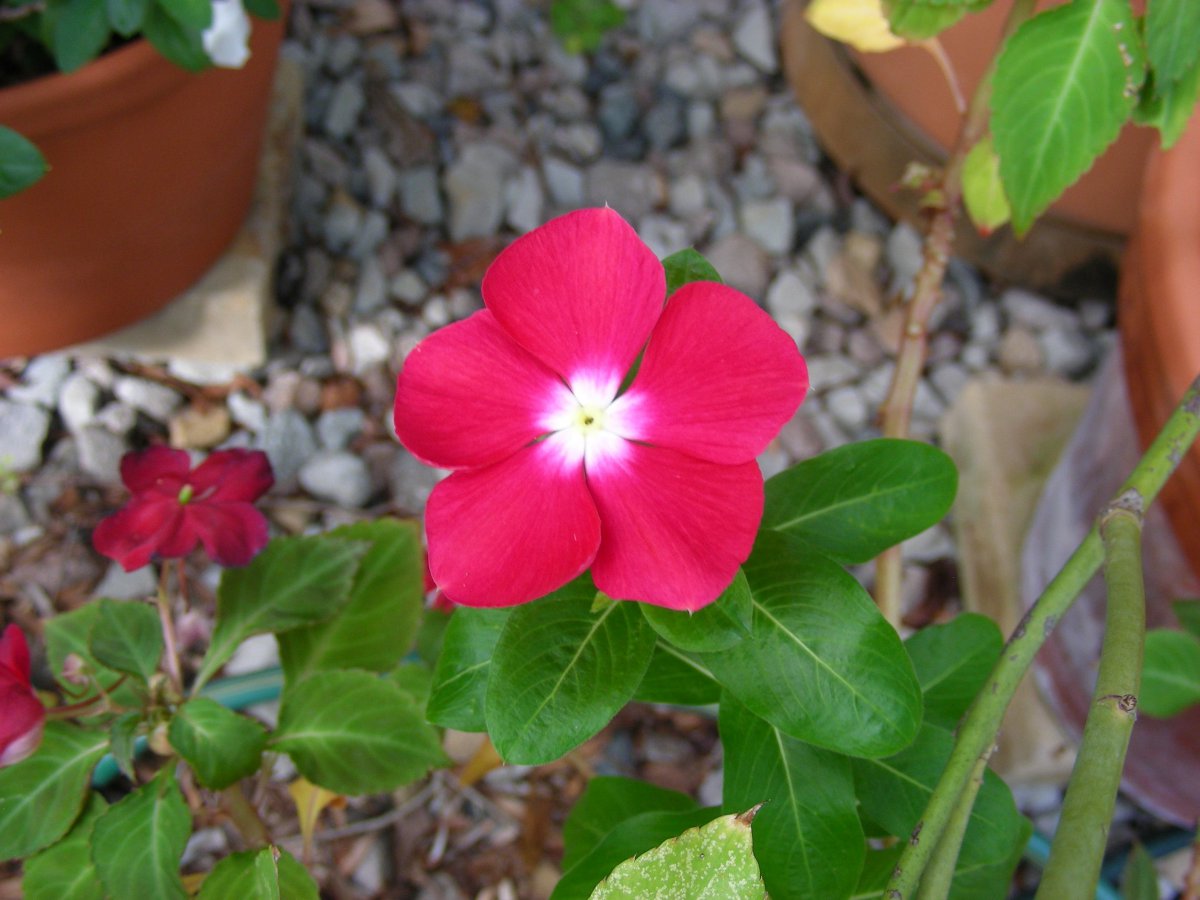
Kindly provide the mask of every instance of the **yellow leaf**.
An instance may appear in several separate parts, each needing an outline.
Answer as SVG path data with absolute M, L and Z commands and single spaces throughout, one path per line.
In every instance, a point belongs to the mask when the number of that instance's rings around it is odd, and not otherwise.
M 979 232 L 986 236 L 1010 220 L 1011 212 L 1000 175 L 999 162 L 992 139 L 989 135 L 979 141 L 968 154 L 965 160 L 962 175 L 963 200 L 969 216 Z
M 297 808 L 299 824 L 302 832 L 305 856 L 310 855 L 314 829 L 320 813 L 325 807 L 341 799 L 340 795 L 315 785 L 301 777 L 292 782 L 287 788 Z
M 485 738 L 476 753 L 463 769 L 459 776 L 460 783 L 467 786 L 475 783 L 489 772 L 503 765 L 503 761 L 494 747 L 490 739 Z
M 901 46 L 906 42 L 892 33 L 880 0 L 813 0 L 804 12 L 811 26 L 828 37 L 846 43 L 863 52 L 884 52 Z

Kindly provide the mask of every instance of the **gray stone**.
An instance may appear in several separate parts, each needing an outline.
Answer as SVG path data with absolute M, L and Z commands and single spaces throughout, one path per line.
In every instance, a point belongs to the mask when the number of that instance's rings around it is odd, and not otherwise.
M 502 221 L 504 212 L 504 184 L 515 167 L 515 161 L 508 151 L 495 144 L 480 143 L 469 145 L 458 160 L 448 168 L 444 181 L 445 190 L 449 201 L 449 232 L 452 240 L 460 241 L 473 237 L 485 237 L 496 233 Z
M 377 310 L 385 305 L 387 301 L 388 289 L 386 279 L 378 259 L 374 257 L 367 257 L 363 262 L 360 268 L 355 293 L 354 308 L 357 313 L 368 314 Z
M 955 362 L 947 362 L 935 367 L 931 372 L 929 377 L 934 387 L 948 405 L 953 404 L 970 378 L 970 373 L 962 364 Z
M 129 448 L 125 439 L 103 427 L 94 425 L 83 428 L 76 436 L 79 465 L 84 473 L 103 483 L 114 484 L 120 482 L 120 460 Z
M 94 421 L 99 401 L 99 388 L 83 374 L 76 371 L 66 378 L 61 387 L 57 404 L 59 414 L 68 430 L 73 433 Z
M 401 509 L 414 515 L 422 512 L 429 495 L 438 482 L 449 473 L 426 466 L 405 450 L 399 449 L 392 460 L 388 480 L 394 503 Z
M 989 302 L 981 304 L 971 311 L 969 319 L 970 340 L 984 344 L 993 344 L 999 341 L 1001 333 L 1000 310 L 995 304 Z
M 651 168 L 642 164 L 610 160 L 601 160 L 588 168 L 586 176 L 586 200 L 589 205 L 598 206 L 608 204 L 628 220 L 637 220 L 658 206 L 663 191 L 655 173 Z
M 325 411 L 317 418 L 316 431 L 322 447 L 327 450 L 344 450 L 362 431 L 365 424 L 365 413 L 357 407 L 345 407 Z
M 842 238 L 831 226 L 822 226 L 813 234 L 804 247 L 804 253 L 811 262 L 822 284 L 824 282 L 825 274 L 834 260 L 841 254 L 842 246 Z
M 705 54 L 688 54 L 671 60 L 667 66 L 663 81 L 667 87 L 684 97 L 691 98 L 714 99 L 719 93 L 722 82 L 720 66 L 712 56 Z
M 432 328 L 438 328 L 450 323 L 451 317 L 448 301 L 443 295 L 436 295 L 428 299 L 422 311 L 422 320 Z
M 347 336 L 347 342 L 351 369 L 356 374 L 362 374 L 373 367 L 387 362 L 391 354 L 391 343 L 386 335 L 382 334 L 379 328 L 370 323 L 358 323 L 351 327 Z
M 918 232 L 906 222 L 899 222 L 889 234 L 885 246 L 885 259 L 893 275 L 888 288 L 890 292 L 907 296 L 911 294 L 915 278 L 923 264 L 923 242 Z
M 330 450 L 318 453 L 305 462 L 298 472 L 299 483 L 309 493 L 318 499 L 325 500 L 346 508 L 358 508 L 367 502 L 372 492 L 370 475 L 366 463 L 359 457 L 346 451 Z
M 550 156 L 544 159 L 542 168 L 550 198 L 558 206 L 564 208 L 576 208 L 583 205 L 585 182 L 584 174 L 578 167 L 557 157 Z
M 452 43 L 449 49 L 449 68 L 446 86 L 447 94 L 452 97 L 476 96 L 503 86 L 506 80 L 487 53 L 485 41 L 473 37 L 472 39 Z
M 387 237 L 391 226 L 388 216 L 380 210 L 374 209 L 368 209 L 364 213 L 360 229 L 347 249 L 347 253 L 352 259 L 362 260 L 374 253 Z
M 1010 323 L 1019 325 L 1036 332 L 1042 331 L 1052 328 L 1069 329 L 1078 328 L 1078 320 L 1071 311 L 1058 305 L 1047 299 L 1020 288 L 1010 288 L 1001 295 L 1000 304 Z
M 240 391 L 230 393 L 226 401 L 232 420 L 238 425 L 254 433 L 259 433 L 265 428 L 267 420 L 267 410 L 265 404 Z
M 640 107 L 634 90 L 628 83 L 618 82 L 606 86 L 600 94 L 596 117 L 605 138 L 610 141 L 619 141 L 628 137 L 633 133 L 640 114 Z
M 544 200 L 541 183 L 536 170 L 529 166 L 523 166 L 515 177 L 506 185 L 505 200 L 506 211 L 504 220 L 515 230 L 522 233 L 532 230 L 542 224 Z
M 869 418 L 869 411 L 867 405 L 859 391 L 848 385 L 831 391 L 824 397 L 824 405 L 837 423 L 851 435 L 855 435 L 867 425 Z
M 286 485 L 298 472 L 303 465 L 317 450 L 317 443 L 310 425 L 303 415 L 293 409 L 283 409 L 270 416 L 259 437 L 259 447 L 267 454 L 275 475 L 277 488 Z
M 26 507 L 18 493 L 0 492 L 0 535 L 11 536 L 32 525 L 32 520 Z
M 733 31 L 733 43 L 738 52 L 761 71 L 770 74 L 778 70 L 778 61 L 775 47 L 777 36 L 771 20 L 771 15 L 765 3 L 754 3 L 739 19 Z
M 687 132 L 690 139 L 694 141 L 710 137 L 716 129 L 717 121 L 716 110 L 711 102 L 703 101 L 694 101 L 688 105 L 687 114 Z
M 733 233 L 720 238 L 707 249 L 705 255 L 727 283 L 755 299 L 761 298 L 766 289 L 769 276 L 769 266 L 767 257 L 759 245 L 743 234 Z
M 779 196 L 770 199 L 754 200 L 742 204 L 740 210 L 741 225 L 747 235 L 771 255 L 782 255 L 791 251 L 795 233 L 795 224 L 791 202 L 785 197 Z
M 312 354 L 328 352 L 329 346 L 324 320 L 312 306 L 300 305 L 293 310 L 288 326 L 288 335 L 293 347 L 302 352 Z
M 117 400 L 103 406 L 97 413 L 95 419 L 95 424 L 117 435 L 126 435 L 134 428 L 137 422 L 137 412 L 130 406 Z
M 791 315 L 805 318 L 812 315 L 817 305 L 816 297 L 810 287 L 794 269 L 784 269 L 772 282 L 766 293 L 765 301 L 768 309 L 775 316 Z
M 593 160 L 600 154 L 603 144 L 603 140 L 600 130 L 589 122 L 577 122 L 558 128 L 554 136 L 554 146 L 573 159 L 583 162 Z
M 388 89 L 391 95 L 405 111 L 417 118 L 429 118 L 441 110 L 443 106 L 443 99 L 432 87 L 427 84 L 416 81 L 404 81 L 391 84 Z
M 93 590 L 93 596 L 123 600 L 137 600 L 154 596 L 157 588 L 157 579 L 154 567 L 149 565 L 141 567 L 127 573 L 119 563 L 112 561 L 101 580 Z
M 1049 327 L 1038 336 L 1042 351 L 1045 367 L 1050 371 L 1071 378 L 1077 378 L 1085 374 L 1095 364 L 1096 352 L 1093 343 L 1075 328 Z
M 424 300 L 428 293 L 428 287 L 419 274 L 410 269 L 404 269 L 395 275 L 389 283 L 389 291 L 392 296 L 409 305 L 415 305 Z
M 112 390 L 118 400 L 160 422 L 165 422 L 181 403 L 183 398 L 175 391 L 159 383 L 132 376 L 121 376 L 116 379 Z
M 337 36 L 331 41 L 325 61 L 326 67 L 334 74 L 340 76 L 346 74 L 359 59 L 361 54 L 361 46 L 359 42 L 353 35 L 344 33 Z
M 686 106 L 681 98 L 672 94 L 665 94 L 646 113 L 642 122 L 642 129 L 652 149 L 663 151 L 667 150 L 679 143 L 684 138 L 686 131 Z
M 670 183 L 669 190 L 669 210 L 673 215 L 683 218 L 694 216 L 704 211 L 707 205 L 706 199 L 707 193 L 703 180 L 695 174 L 686 173 Z
M 636 9 L 636 23 L 640 37 L 650 43 L 665 44 L 683 36 L 696 24 L 698 14 L 694 4 L 689 0 L 654 0 L 654 2 L 640 3 Z
M 436 168 L 432 166 L 422 166 L 401 171 L 398 176 L 397 185 L 401 211 L 407 216 L 417 222 L 427 225 L 436 225 L 442 222 L 445 214 L 438 182 L 438 176 Z
M 363 150 L 363 169 L 366 180 L 368 196 L 372 205 L 378 208 L 385 208 L 391 201 L 396 189 L 398 174 L 386 154 L 378 146 L 370 145 Z
M 807 358 L 808 371 L 811 389 L 816 392 L 822 392 L 831 388 L 847 384 L 855 380 L 859 374 L 858 368 L 854 363 L 843 356 L 837 355 L 818 355 Z
M 56 404 L 60 388 L 70 371 L 70 360 L 62 354 L 49 354 L 32 358 L 22 373 L 22 383 L 7 390 L 9 398 L 24 403 L 34 403 L 47 408 L 53 408 Z
M 356 237 L 362 225 L 364 210 L 349 194 L 339 190 L 333 193 L 324 215 L 322 226 L 326 246 L 335 253 L 345 250 Z
M 659 215 L 650 215 L 643 218 L 638 224 L 638 233 L 641 238 L 660 259 L 690 246 L 686 227 L 681 223 L 668 217 Z
M 349 77 L 340 81 L 334 89 L 326 109 L 323 123 L 325 132 L 336 139 L 345 139 L 356 126 L 366 102 L 364 91 L 361 83 L 357 78 Z

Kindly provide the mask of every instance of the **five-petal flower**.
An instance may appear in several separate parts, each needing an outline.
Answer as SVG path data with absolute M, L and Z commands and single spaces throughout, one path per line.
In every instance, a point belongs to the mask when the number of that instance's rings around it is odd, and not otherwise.
M 610 596 L 692 611 L 717 599 L 749 554 L 763 510 L 763 481 L 755 459 L 794 412 L 807 390 L 807 368 L 794 343 L 750 298 L 724 285 L 707 281 L 684 285 L 665 302 L 665 274 L 657 258 L 618 214 L 606 208 L 582 210 L 560 217 L 518 239 L 497 257 L 483 279 L 484 310 L 434 333 L 413 350 L 400 373 L 394 412 L 396 431 L 405 447 L 428 464 L 456 470 L 433 490 L 425 510 L 430 569 L 435 581 L 456 604 L 505 607 L 539 598 L 590 568 L 597 587 Z M 621 390 L 636 362 L 636 376 Z
M 9 624 L 0 637 L 0 767 L 16 763 L 31 755 L 40 743 L 45 720 L 45 709 L 32 688 L 30 678 L 30 657 L 24 634 L 16 625 Z
M 268 542 L 268 527 L 264 516 L 251 504 L 274 484 L 268 457 L 260 451 L 236 449 L 214 451 L 193 471 L 187 451 L 155 446 L 125 455 L 121 463 L 121 478 L 133 496 L 119 511 L 100 522 L 93 534 L 93 543 L 98 552 L 119 562 L 128 572 L 145 565 L 153 558 L 185 557 L 199 542 L 214 561 L 225 566 L 246 565 Z

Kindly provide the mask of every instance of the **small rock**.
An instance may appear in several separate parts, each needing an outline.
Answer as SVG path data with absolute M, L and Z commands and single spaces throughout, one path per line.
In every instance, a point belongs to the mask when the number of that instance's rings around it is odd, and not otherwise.
M 684 138 L 686 131 L 686 105 L 681 98 L 673 94 L 665 94 L 646 113 L 642 122 L 642 130 L 652 148 L 659 151 L 665 151 L 676 145 Z
M 550 196 L 554 204 L 563 208 L 576 208 L 583 205 L 584 200 L 585 178 L 583 172 L 577 167 L 559 158 L 551 156 L 544 159 L 542 169 Z
M 869 330 L 855 329 L 848 334 L 846 350 L 855 363 L 864 368 L 871 368 L 880 363 L 884 357 L 884 353 L 878 341 Z
M 9 389 L 8 394 L 9 398 L 20 402 L 36 404 L 48 408 L 53 408 L 56 404 L 61 386 L 70 373 L 70 360 L 63 354 L 46 354 L 32 359 L 22 373 L 22 383 Z
M 943 363 L 935 367 L 929 376 L 933 386 L 938 392 L 947 404 L 953 404 L 970 378 L 970 373 L 964 366 L 952 361 Z
M 660 259 L 690 246 L 686 227 L 681 223 L 665 216 L 657 215 L 648 215 L 640 221 L 637 229 L 640 237 Z
M 636 8 L 636 22 L 639 34 L 643 40 L 653 44 L 665 44 L 683 36 L 695 25 L 697 16 L 691 0 L 654 0 L 654 2 L 638 4 Z
M 1095 363 L 1096 356 L 1095 347 L 1088 338 L 1073 328 L 1051 327 L 1038 335 L 1046 369 L 1069 378 L 1077 378 L 1087 373 Z
M 746 234 L 771 255 L 782 255 L 791 251 L 794 238 L 794 228 L 795 224 L 791 202 L 785 197 L 779 196 L 770 199 L 754 200 L 742 204 L 740 210 L 741 225 Z
M 267 410 L 264 404 L 242 392 L 233 392 L 228 395 L 226 403 L 233 421 L 241 427 L 255 433 L 261 432 L 265 427 L 267 419 Z
M 405 170 L 399 174 L 397 183 L 401 211 L 407 216 L 417 222 L 427 225 L 437 225 L 443 221 L 445 213 L 438 184 L 437 170 L 432 166 L 421 166 Z
M 776 34 L 767 5 L 763 3 L 754 3 L 739 19 L 732 34 L 734 46 L 741 55 L 764 73 L 772 74 L 778 70 L 778 61 L 775 48 Z
M 229 436 L 231 428 L 231 416 L 225 405 L 210 404 L 203 406 L 190 406 L 172 416 L 169 423 L 170 442 L 172 446 L 187 449 L 203 449 L 213 447 L 225 440 Z
M 769 275 L 769 265 L 767 257 L 762 248 L 748 236 L 738 233 L 733 233 L 723 237 L 710 246 L 705 255 L 722 277 L 725 282 L 754 298 L 761 297 L 766 289 Z
M 387 361 L 391 354 L 391 343 L 378 327 L 369 323 L 358 323 L 351 328 L 347 337 L 347 345 L 350 356 L 350 368 L 356 374 L 361 374 L 366 370 Z
M 671 182 L 668 192 L 669 209 L 672 214 L 681 218 L 688 218 L 705 211 L 707 203 L 707 192 L 703 180 L 694 174 L 685 174 Z
M 365 105 L 366 100 L 362 85 L 357 78 L 347 77 L 338 82 L 330 98 L 325 114 L 323 123 L 325 132 L 336 139 L 345 139 L 355 127 Z
M 603 145 L 603 140 L 600 130 L 589 122 L 576 122 L 558 128 L 554 136 L 554 145 L 572 159 L 589 162 L 599 156 Z
M 857 378 L 859 374 L 858 367 L 851 361 L 840 355 L 809 356 L 807 363 L 811 391 L 820 392 L 851 382 Z
M 1010 323 L 1014 323 L 1036 332 L 1042 331 L 1052 328 L 1069 329 L 1078 328 L 1078 321 L 1071 311 L 1031 292 L 1016 288 L 1010 288 L 1001 295 L 1000 304 Z
M 99 388 L 83 374 L 75 372 L 67 377 L 61 387 L 58 398 L 58 412 L 68 430 L 73 433 L 91 423 L 95 417 L 99 401 Z
M 361 433 L 365 424 L 365 413 L 360 409 L 353 406 L 326 410 L 320 415 L 316 423 L 317 436 L 323 448 L 327 450 L 343 450 Z
M 335 37 L 330 44 L 324 63 L 331 73 L 339 76 L 343 75 L 358 61 L 361 54 L 361 46 L 359 41 L 350 34 L 342 34 Z
M 1041 370 L 1043 363 L 1042 349 L 1036 336 L 1024 328 L 1014 326 L 1006 331 L 997 350 L 997 359 L 1002 370 L 1007 374 L 1031 374 Z
M 127 435 L 135 426 L 137 422 L 137 413 L 132 407 L 118 401 L 115 401 L 107 404 L 98 411 L 95 418 L 95 424 L 117 435 Z
M 903 543 L 903 555 L 909 561 L 917 563 L 929 564 L 942 559 L 953 558 L 955 554 L 955 544 L 949 533 L 942 525 L 937 524 Z
M 356 286 L 353 307 L 358 314 L 369 314 L 387 305 L 388 288 L 386 279 L 378 259 L 374 257 L 366 257 L 361 265 Z
M 0 471 L 18 472 L 29 471 L 37 467 L 42 461 L 42 446 L 47 436 L 51 415 L 41 407 L 0 399 Z
M 612 160 L 601 160 L 588 168 L 586 175 L 586 199 L 588 204 L 596 206 L 609 205 L 629 221 L 636 221 L 649 213 L 663 200 L 665 191 L 656 174 L 650 167 L 637 163 Z
M 404 269 L 395 275 L 389 283 L 389 291 L 391 296 L 407 304 L 415 306 L 423 301 L 428 294 L 428 287 L 419 274 L 410 269 Z
M 285 484 L 294 477 L 301 467 L 317 451 L 317 443 L 307 419 L 294 409 L 283 409 L 270 416 L 259 438 L 260 449 L 267 453 L 278 485 Z
M 160 422 L 165 422 L 182 402 L 182 397 L 175 391 L 159 383 L 132 376 L 120 376 L 113 385 L 113 392 L 118 400 Z
M 504 185 L 515 166 L 515 161 L 508 151 L 495 144 L 470 144 L 449 168 L 443 181 L 449 204 L 448 226 L 451 239 L 457 242 L 473 237 L 485 237 L 496 233 L 502 221 L 504 212 Z
M 157 579 L 154 567 L 149 565 L 141 567 L 127 573 L 120 564 L 114 561 L 110 563 L 103 577 L 93 590 L 93 596 L 123 600 L 138 600 L 155 595 L 157 588 Z
M 329 250 L 336 253 L 345 250 L 356 238 L 362 226 L 364 212 L 361 206 L 347 193 L 340 189 L 333 192 L 324 215 L 323 230 L 325 243 Z
M 129 448 L 125 439 L 103 427 L 93 425 L 80 430 L 76 438 L 80 470 L 102 483 L 115 484 L 120 482 L 120 461 Z
M 837 423 L 851 435 L 855 435 L 865 427 L 869 418 L 869 410 L 860 393 L 854 387 L 844 386 L 829 392 L 824 399 L 824 405 Z
M 779 273 L 768 289 L 766 295 L 767 308 L 777 317 L 790 315 L 806 318 L 812 315 L 817 305 L 817 299 L 810 287 L 794 269 L 785 269 Z
M 824 447 L 820 434 L 811 419 L 809 411 L 809 403 L 806 401 L 790 421 L 783 426 L 778 437 L 780 444 L 785 447 L 791 459 L 796 461 L 803 460 L 820 453 Z
M 368 145 L 363 152 L 363 169 L 366 180 L 368 196 L 372 205 L 378 208 L 386 208 L 393 196 L 397 185 L 398 175 L 386 154 L 378 146 Z
M 313 354 L 323 354 L 328 352 L 329 347 L 325 322 L 315 309 L 308 305 L 300 305 L 293 309 L 288 326 L 288 336 L 293 347 L 304 353 Z
M 27 528 L 33 524 L 28 510 L 18 493 L 14 492 L 2 491 L 0 495 L 0 535 L 10 537 Z
M 980 304 L 970 312 L 969 329 L 971 340 L 983 344 L 993 344 L 999 340 L 1001 333 L 1000 311 L 995 304 L 989 302 Z
M 429 495 L 438 482 L 449 473 L 442 470 L 437 470 L 423 464 L 404 449 L 399 449 L 392 460 L 389 475 L 389 484 L 394 503 L 402 510 L 415 515 L 423 511 Z
M 240 644 L 224 667 L 224 674 L 229 675 L 237 675 L 258 672 L 279 664 L 278 644 L 273 634 L 261 634 L 250 637 Z
M 542 224 L 544 200 L 541 183 L 536 170 L 528 166 L 523 166 L 515 177 L 507 184 L 505 194 L 505 222 L 515 230 L 521 233 L 530 231 Z
M 636 94 L 630 85 L 618 82 L 607 86 L 601 91 L 596 116 L 606 141 L 622 141 L 633 133 L 640 114 L 640 109 Z
M 696 141 L 710 137 L 716 129 L 717 117 L 712 103 L 698 100 L 690 103 L 687 110 L 687 131 L 689 139 Z
M 309 493 L 319 499 L 329 501 L 346 508 L 358 508 L 367 502 L 372 492 L 370 476 L 366 465 L 362 459 L 348 451 L 320 451 L 303 464 L 298 473 L 300 485 Z
M 920 235 L 913 227 L 904 222 L 899 222 L 892 230 L 888 236 L 885 247 L 885 258 L 892 275 L 889 285 L 889 293 L 910 297 L 916 276 L 923 264 L 923 243 Z

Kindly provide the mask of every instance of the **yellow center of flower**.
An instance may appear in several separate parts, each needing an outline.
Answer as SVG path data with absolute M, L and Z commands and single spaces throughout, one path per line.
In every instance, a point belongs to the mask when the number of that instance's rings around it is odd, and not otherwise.
M 606 414 L 605 408 L 596 406 L 586 406 L 580 405 L 574 412 L 574 420 L 572 424 L 586 436 L 590 434 L 600 432 L 604 430 Z

